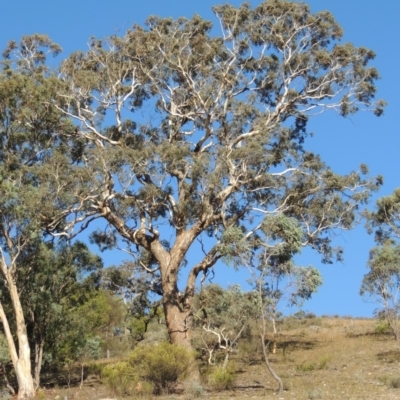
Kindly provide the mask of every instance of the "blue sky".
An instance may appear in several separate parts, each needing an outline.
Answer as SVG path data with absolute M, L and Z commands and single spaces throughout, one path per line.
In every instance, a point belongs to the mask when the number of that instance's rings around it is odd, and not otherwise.
M 329 9 L 344 29 L 345 35 L 343 41 L 350 41 L 359 46 L 365 46 L 375 50 L 377 57 L 373 64 L 378 68 L 382 77 L 378 84 L 379 89 L 378 98 L 384 98 L 389 104 L 383 118 L 377 118 L 365 112 L 345 120 L 333 113 L 321 115 L 311 121 L 310 128 L 315 134 L 307 146 L 321 154 L 323 159 L 338 173 L 347 173 L 357 168 L 362 163 L 368 164 L 372 175 L 380 174 L 384 176 L 384 186 L 373 199 L 389 194 L 400 185 L 400 144 L 398 115 L 400 108 L 398 91 L 400 87 L 396 59 L 400 51 L 400 26 L 397 19 L 400 14 L 400 2 L 368 0 L 309 0 L 312 12 Z M 191 1 L 187 0 L 147 0 L 143 2 L 128 0 L 64 0 L 14 0 L 1 3 L 0 47 L 4 48 L 8 40 L 17 40 L 23 35 L 35 33 L 46 33 L 63 47 L 63 57 L 73 51 L 86 49 L 88 40 L 91 36 L 102 37 L 112 34 L 122 34 L 134 23 L 142 24 L 149 15 L 157 15 L 165 17 L 190 16 L 196 13 L 207 19 L 213 19 L 211 8 L 218 0 Z M 304 251 L 301 260 L 302 264 L 312 264 L 322 271 L 324 278 L 324 285 L 311 301 L 307 302 L 304 308 L 317 314 L 365 316 L 371 316 L 377 304 L 365 303 L 358 294 L 361 281 L 365 273 L 369 250 L 374 244 L 372 237 L 367 235 L 362 225 L 353 231 L 339 233 L 336 241 L 345 248 L 345 260 L 343 264 L 321 265 L 318 258 L 309 251 Z M 217 276 L 220 283 L 234 283 L 245 279 L 244 273 L 235 273 L 224 268 Z M 106 264 L 117 262 L 117 255 L 106 254 Z M 241 1 L 231 0 L 230 4 L 239 5 Z M 257 5 L 260 1 L 253 0 L 250 4 Z

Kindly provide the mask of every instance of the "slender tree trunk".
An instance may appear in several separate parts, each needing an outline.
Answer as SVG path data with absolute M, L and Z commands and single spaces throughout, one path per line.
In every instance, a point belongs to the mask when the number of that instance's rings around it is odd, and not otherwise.
M 31 371 L 31 367 L 30 350 L 23 311 L 16 286 L 10 274 L 6 274 L 7 285 L 10 295 L 16 322 L 16 331 L 18 343 L 18 350 L 13 338 L 9 324 L 2 305 L 0 303 L 0 318 L 3 324 L 4 329 L 8 344 L 12 361 L 16 375 L 18 386 L 18 399 L 35 398 L 35 391 L 34 382 Z
M 39 388 L 40 384 L 40 374 L 42 366 L 43 354 L 44 345 L 44 341 L 43 340 L 39 342 L 41 343 L 36 343 L 35 346 L 35 356 L 34 373 L 34 377 L 35 389 Z
M 262 333 L 261 336 L 260 334 L 261 338 L 263 352 L 264 360 L 266 364 L 267 369 L 271 375 L 277 382 L 279 386 L 278 391 L 278 393 L 282 393 L 283 389 L 283 384 L 281 379 L 274 370 L 271 365 L 269 361 L 267 347 L 265 344 L 265 337 Z
M 283 383 L 281 379 L 272 367 L 269 361 L 268 355 L 268 351 L 267 347 L 265 343 L 266 329 L 266 320 L 264 306 L 264 301 L 263 303 L 261 280 L 259 280 L 258 284 L 258 288 L 260 305 L 261 317 L 261 321 L 260 334 L 263 352 L 264 359 L 268 371 L 271 375 L 278 383 L 278 394 L 282 393 L 283 389 Z M 273 328 L 276 329 L 276 327 Z
M 228 365 L 229 359 L 229 353 L 230 355 L 229 351 L 227 352 L 226 352 L 222 368 L 223 370 L 227 370 L 226 369 Z

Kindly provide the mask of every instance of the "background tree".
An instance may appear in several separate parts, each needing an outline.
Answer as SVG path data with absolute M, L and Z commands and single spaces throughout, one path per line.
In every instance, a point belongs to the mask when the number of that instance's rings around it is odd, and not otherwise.
M 228 363 L 230 354 L 236 349 L 240 338 L 243 334 L 246 328 L 250 328 L 249 323 L 256 318 L 257 314 L 256 295 L 250 292 L 242 292 L 239 285 L 231 286 L 224 290 L 223 288 L 215 284 L 211 284 L 202 288 L 196 299 L 194 307 L 196 311 L 196 325 L 201 325 L 201 332 L 198 332 L 200 343 L 197 345 L 208 353 L 208 363 L 215 366 L 216 353 L 219 350 L 224 353 L 224 360 L 222 365 L 222 369 L 226 370 Z
M 129 329 L 134 339 L 139 341 L 144 339 L 145 334 L 151 321 L 155 319 L 160 323 L 164 321 L 160 299 L 162 295 L 162 290 L 158 274 L 156 274 L 158 268 L 154 265 L 151 273 L 141 265 L 145 265 L 145 260 L 143 256 L 139 262 L 124 261 L 120 266 L 112 266 L 104 270 L 102 276 L 102 284 L 104 288 L 112 293 L 120 299 L 123 303 L 126 311 L 124 327 Z
M 51 179 L 42 185 L 45 172 L 53 155 L 57 158 L 56 149 L 61 142 L 59 132 L 65 132 L 71 124 L 57 109 L 52 101 L 56 94 L 58 81 L 49 71 L 45 64 L 47 54 L 58 54 L 61 48 L 42 35 L 36 35 L 29 37 L 23 37 L 20 44 L 11 41 L 3 54 L 0 75 L 0 201 L 2 205 L 0 212 L 0 273 L 3 291 L 0 301 L 0 317 L 9 348 L 18 383 L 18 398 L 34 397 L 35 391 L 31 371 L 30 347 L 26 327 L 26 317 L 24 313 L 22 300 L 23 292 L 18 286 L 20 269 L 24 252 L 42 240 L 43 220 L 52 220 L 56 207 L 67 194 L 60 194 L 60 187 L 56 188 L 57 200 L 52 203 Z M 4 304 L 5 298 L 9 299 L 12 306 L 9 310 L 11 314 L 6 314 Z M 52 169 L 51 175 L 57 175 L 57 169 Z
M 213 9 L 221 29 L 220 35 L 211 35 L 212 24 L 196 15 L 191 19 L 149 18 L 145 27 L 134 26 L 122 37 L 113 36 L 105 40 L 92 39 L 89 51 L 72 54 L 61 66 L 61 77 L 66 85 L 59 89 L 58 108 L 76 124 L 76 131 L 69 136 L 70 156 L 81 177 L 71 189 L 63 219 L 70 228 L 78 221 L 87 220 L 84 228 L 91 219 L 101 217 L 109 224 L 96 239 L 105 249 L 125 240 L 131 254 L 146 250 L 158 266 L 167 328 L 172 342 L 190 346 L 189 332 L 197 276 L 208 273 L 223 256 L 221 244 L 229 245 L 229 238 L 257 246 L 267 240 L 261 228 L 265 217 L 284 214 L 298 220 L 302 228 L 302 245 L 310 245 L 322 254 L 326 262 L 333 257 L 330 232 L 335 229 L 350 229 L 354 225 L 357 209 L 381 183 L 381 179 L 368 179 L 366 166 L 346 175 L 338 175 L 305 148 L 308 118 L 330 109 L 345 117 L 363 108 L 381 115 L 384 102 L 374 102 L 378 72 L 367 64 L 375 57 L 371 50 L 348 43 L 339 44 L 343 31 L 328 11 L 312 15 L 307 4 L 268 0 L 253 9 L 247 3 L 237 8 L 229 5 L 217 6 Z M 191 249 L 203 255 L 190 265 L 186 285 L 179 288 L 178 276 Z M 49 224 L 49 231 L 56 235 L 60 220 L 55 218 Z
M 398 298 L 399 282 L 399 260 L 400 220 L 400 189 L 396 188 L 391 195 L 383 197 L 377 200 L 375 210 L 371 211 L 367 210 L 363 214 L 366 219 L 366 226 L 369 233 L 374 233 L 377 246 L 371 249 L 368 264 L 370 271 L 364 276 L 360 291 L 361 296 L 371 297 L 381 305 L 385 317 L 389 325 L 397 340 L 399 339 L 399 302 Z
M 69 315 L 71 309 L 75 309 L 86 302 L 93 296 L 93 292 L 99 284 L 99 271 L 102 267 L 102 262 L 100 257 L 91 253 L 85 244 L 78 242 L 68 246 L 64 243 L 59 243 L 55 248 L 51 242 L 46 244 L 38 240 L 25 248 L 20 257 L 16 284 L 21 294 L 21 301 L 27 326 L 28 339 L 33 353 L 33 372 L 36 389 L 40 384 L 40 375 L 44 352 L 50 354 L 57 345 L 57 341 L 62 337 L 61 331 L 73 329 Z
M 268 370 L 279 385 L 279 392 L 283 392 L 283 384 L 281 379 L 272 367 L 268 357 L 268 351 L 266 343 L 267 329 L 267 318 L 272 322 L 273 338 L 273 352 L 276 352 L 276 320 L 279 306 L 286 302 L 285 306 L 301 306 L 305 300 L 309 299 L 322 283 L 322 278 L 318 270 L 312 266 L 306 267 L 295 266 L 293 258 L 302 250 L 304 233 L 301 224 L 295 218 L 284 215 L 275 215 L 264 219 L 261 229 L 267 239 L 258 245 L 243 250 L 231 247 L 229 256 L 239 258 L 241 262 L 246 264 L 251 275 L 251 279 L 258 297 L 259 330 L 265 363 Z M 338 254 L 340 257 L 340 249 Z
M 368 263 L 369 271 L 364 277 L 361 285 L 360 294 L 367 298 L 371 298 L 380 304 L 382 308 L 377 310 L 377 314 L 383 312 L 384 316 L 390 327 L 396 339 L 400 340 L 400 323 L 399 319 L 400 305 L 400 245 L 388 240 L 381 245 L 376 247 L 371 250 Z
M 265 219 L 262 229 L 268 239 L 267 244 L 258 254 L 252 254 L 248 264 L 256 289 L 261 292 L 264 313 L 271 322 L 274 336 L 277 334 L 276 321 L 279 308 L 290 306 L 301 307 L 317 290 L 322 283 L 322 277 L 318 270 L 312 266 L 306 267 L 296 266 L 293 259 L 301 251 L 303 234 L 301 225 L 294 218 L 283 215 L 269 217 Z
M 400 188 L 396 188 L 391 195 L 383 197 L 377 200 L 375 210 L 373 211 L 366 210 L 363 214 L 367 222 L 367 228 L 370 233 L 375 233 L 375 239 L 377 243 L 384 243 L 387 239 L 398 240 L 400 239 Z

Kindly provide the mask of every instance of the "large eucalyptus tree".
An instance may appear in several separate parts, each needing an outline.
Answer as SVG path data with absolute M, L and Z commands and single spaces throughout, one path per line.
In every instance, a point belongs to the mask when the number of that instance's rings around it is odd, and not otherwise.
M 321 159 L 306 148 L 308 119 L 330 110 L 345 117 L 363 108 L 381 115 L 384 103 L 374 100 L 378 70 L 367 65 L 375 56 L 371 50 L 340 42 L 342 30 L 328 11 L 312 14 L 307 4 L 280 0 L 266 0 L 253 9 L 246 3 L 237 8 L 229 5 L 214 6 L 216 26 L 196 15 L 191 19 L 149 17 L 145 27 L 135 26 L 122 37 L 113 36 L 103 40 L 93 38 L 88 51 L 74 53 L 63 62 L 59 73 L 65 85 L 60 87 L 56 107 L 74 122 L 76 129 L 69 137 L 71 160 L 77 171 L 75 180 L 58 176 L 60 188 L 69 193 L 64 213 L 48 222 L 48 231 L 54 235 L 73 235 L 73 225 L 83 229 L 91 219 L 100 217 L 107 221 L 106 229 L 94 232 L 93 239 L 104 248 L 125 245 L 139 265 L 159 281 L 166 321 L 171 341 L 189 346 L 189 332 L 196 278 L 208 275 L 220 259 L 242 250 L 255 252 L 275 243 L 268 231 L 270 216 L 284 215 L 296 219 L 302 230 L 301 245 L 314 247 L 328 262 L 334 254 L 330 239 L 331 230 L 352 228 L 356 220 L 357 209 L 381 183 L 380 178 L 369 179 L 365 165 L 347 175 L 340 175 L 331 170 Z M 185 265 L 189 268 L 186 283 L 177 281 Z

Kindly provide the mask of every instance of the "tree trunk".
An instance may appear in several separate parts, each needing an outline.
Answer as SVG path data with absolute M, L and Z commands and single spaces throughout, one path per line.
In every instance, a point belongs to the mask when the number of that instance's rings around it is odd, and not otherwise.
M 229 357 L 229 353 L 230 355 L 229 351 L 227 352 L 226 352 L 222 368 L 223 370 L 227 370 L 226 369 L 228 365 Z
M 14 366 L 16 373 L 18 384 L 18 399 L 35 398 L 35 389 L 31 369 L 30 348 L 21 304 L 18 297 L 12 296 L 12 299 L 16 316 L 17 333 L 18 343 L 18 361 Z
M 7 281 L 7 285 L 10 295 L 16 322 L 16 331 L 18 343 L 18 353 L 11 331 L 9 324 L 2 305 L 0 303 L 0 318 L 3 324 L 4 331 L 6 336 L 11 358 L 15 371 L 18 384 L 18 399 L 35 398 L 35 391 L 34 382 L 31 371 L 30 349 L 22 307 L 17 289 L 13 279 L 8 273 L 6 276 Z
M 168 332 L 171 343 L 175 343 L 187 348 L 192 348 L 190 343 L 188 322 L 189 317 L 187 312 L 181 310 L 179 306 L 169 301 L 164 303 L 164 309 L 166 321 Z
M 179 345 L 186 348 L 192 354 L 191 370 L 189 374 L 190 380 L 199 382 L 200 378 L 200 373 L 196 363 L 194 351 L 190 339 L 191 317 L 189 311 L 182 311 L 177 300 L 172 300 L 170 296 L 164 296 L 165 299 L 164 304 L 164 310 L 169 337 L 171 343 Z
M 29 398 L 35 398 L 35 391 L 33 379 L 31 374 L 31 370 L 30 359 L 26 362 L 25 358 L 20 356 L 17 366 L 15 368 L 16 375 L 18 383 L 18 395 L 17 399 L 21 400 Z
M 41 343 L 36 343 L 35 346 L 35 356 L 34 373 L 34 377 L 35 389 L 39 388 L 40 384 L 40 375 L 42 364 L 43 357 L 44 341 L 39 342 Z
M 265 336 L 262 334 L 260 334 L 261 338 L 263 352 L 264 360 L 266 364 L 267 369 L 271 375 L 277 382 L 279 386 L 278 387 L 278 392 L 279 394 L 283 392 L 283 384 L 281 379 L 274 370 L 271 365 L 269 361 L 267 347 L 265 344 Z

